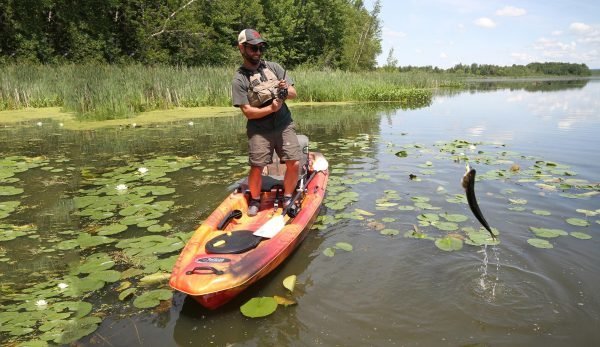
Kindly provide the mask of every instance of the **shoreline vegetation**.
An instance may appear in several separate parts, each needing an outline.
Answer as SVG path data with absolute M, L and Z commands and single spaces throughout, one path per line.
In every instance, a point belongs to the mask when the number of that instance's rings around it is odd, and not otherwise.
M 224 67 L 188 67 L 92 64 L 78 65 L 20 65 L 0 65 L 0 124 L 13 123 L 30 119 L 54 118 L 69 128 L 89 128 L 98 126 L 97 121 L 103 121 L 101 126 L 143 124 L 212 116 L 230 116 L 239 114 L 239 110 L 231 106 L 230 82 L 236 66 Z M 299 68 L 291 72 L 300 96 L 289 103 L 291 107 L 306 105 L 336 103 L 393 102 L 404 108 L 424 107 L 430 104 L 434 91 L 442 89 L 467 90 L 471 84 L 482 82 L 515 82 L 589 79 L 595 77 L 542 72 L 528 76 L 495 76 L 467 73 L 455 69 L 435 70 L 420 68 L 405 69 L 388 67 L 365 72 L 353 72 L 337 70 L 311 70 Z M 550 63 L 568 67 L 576 64 Z

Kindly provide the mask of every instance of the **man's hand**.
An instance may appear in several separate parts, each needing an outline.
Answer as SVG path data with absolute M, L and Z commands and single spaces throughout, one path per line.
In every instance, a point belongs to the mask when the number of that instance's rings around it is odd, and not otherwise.
M 287 98 L 288 94 L 288 85 L 285 80 L 280 80 L 279 83 L 278 87 L 278 91 L 277 95 L 278 99 L 284 100 Z
M 288 87 L 288 85 L 286 81 L 284 80 L 280 80 L 279 83 L 278 88 L 281 89 L 287 89 Z
M 275 99 L 274 99 L 270 106 L 271 110 L 271 112 L 276 112 L 281 108 L 283 104 L 283 100 L 277 98 Z

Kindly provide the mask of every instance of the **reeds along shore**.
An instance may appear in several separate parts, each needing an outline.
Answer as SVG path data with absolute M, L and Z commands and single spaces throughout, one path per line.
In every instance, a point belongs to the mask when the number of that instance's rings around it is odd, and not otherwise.
M 132 65 L 126 66 L 104 65 L 64 65 L 58 66 L 36 65 L 7 65 L 0 67 L 0 111 L 26 108 L 61 107 L 66 111 L 74 112 L 79 119 L 92 120 L 114 119 L 131 117 L 140 112 L 178 107 L 231 106 L 231 81 L 236 67 L 184 67 Z M 431 99 L 432 89 L 445 86 L 461 86 L 457 78 L 417 72 L 404 73 L 377 71 L 354 72 L 334 71 L 291 70 L 299 96 L 297 102 L 328 102 L 387 101 L 400 102 L 403 106 L 427 104 Z

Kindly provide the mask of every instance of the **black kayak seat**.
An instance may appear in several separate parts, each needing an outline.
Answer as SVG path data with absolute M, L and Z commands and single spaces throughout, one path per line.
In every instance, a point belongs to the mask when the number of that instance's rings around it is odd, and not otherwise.
M 283 176 L 262 176 L 261 189 L 262 192 L 269 192 L 273 190 L 278 188 L 283 189 Z M 235 185 L 241 189 L 241 191 L 246 191 L 248 188 L 248 178 L 246 177 L 237 182 Z
M 205 244 L 205 249 L 206 253 L 215 254 L 239 254 L 255 248 L 260 243 L 262 239 L 261 237 L 253 235 L 253 231 L 247 230 L 237 230 L 217 236 L 212 239 Z

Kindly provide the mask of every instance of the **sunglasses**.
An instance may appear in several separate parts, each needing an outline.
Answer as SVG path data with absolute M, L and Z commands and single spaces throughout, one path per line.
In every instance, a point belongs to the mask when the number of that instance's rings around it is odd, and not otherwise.
M 244 46 L 247 48 L 251 48 L 249 49 L 253 52 L 257 52 L 259 51 L 261 52 L 265 52 L 267 48 L 265 45 L 253 45 L 245 44 Z

